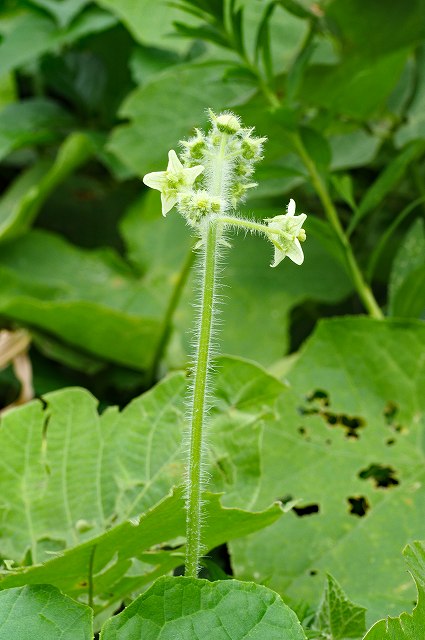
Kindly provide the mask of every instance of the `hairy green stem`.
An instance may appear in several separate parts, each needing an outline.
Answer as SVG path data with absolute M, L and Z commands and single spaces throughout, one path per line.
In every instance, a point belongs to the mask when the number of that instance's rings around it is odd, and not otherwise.
M 332 226 L 343 248 L 345 254 L 346 260 L 353 283 L 364 306 L 371 317 L 382 319 L 383 314 L 375 298 L 371 289 L 365 280 L 354 255 L 349 241 L 346 235 L 339 219 L 338 214 L 330 196 L 327 186 L 323 180 L 314 162 L 306 150 L 302 141 L 298 134 L 294 134 L 292 138 L 295 148 L 309 173 L 312 184 L 321 202 L 328 220 Z
M 211 348 L 214 312 L 214 298 L 216 283 L 216 271 L 218 252 L 219 229 L 215 217 L 207 217 L 204 221 L 202 236 L 204 244 L 201 291 L 200 315 L 194 371 L 194 379 L 191 412 L 189 455 L 187 468 L 186 523 L 186 547 L 185 574 L 190 577 L 197 577 L 202 548 L 201 539 L 202 511 L 202 495 L 203 487 L 202 468 L 204 425 L 206 406 L 208 375 Z M 212 196 L 223 197 L 225 188 L 225 176 L 228 169 L 228 161 L 226 157 L 227 134 L 222 133 L 218 152 L 211 160 L 208 191 Z
M 188 577 L 197 577 L 201 552 L 202 462 L 203 440 L 203 434 L 209 363 L 214 310 L 213 310 L 216 279 L 217 248 L 218 232 L 217 224 L 211 220 L 206 220 L 207 228 L 204 252 L 200 326 L 198 340 L 196 359 L 190 434 L 189 459 L 187 475 L 188 487 L 187 497 L 186 544 L 185 572 Z
M 244 228 L 248 231 L 255 233 L 255 232 L 259 232 L 267 235 L 270 234 L 285 236 L 292 241 L 292 237 L 291 235 L 280 230 L 271 228 L 268 226 L 254 221 L 241 218 L 237 218 L 232 216 L 217 216 L 216 221 L 221 223 L 225 225 Z

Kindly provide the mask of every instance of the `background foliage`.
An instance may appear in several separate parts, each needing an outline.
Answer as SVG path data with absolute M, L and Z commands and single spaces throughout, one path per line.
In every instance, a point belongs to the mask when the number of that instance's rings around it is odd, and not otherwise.
M 5 0 L 0 9 L 0 319 L 3 332 L 0 342 L 0 397 L 3 408 L 35 396 L 41 399 L 5 414 L 1 421 L 0 500 L 0 639 L 18 633 L 8 612 L 18 598 L 17 620 L 48 602 L 52 625 L 56 608 L 68 611 L 71 637 L 92 638 L 91 604 L 95 631 L 124 602 L 128 602 L 155 578 L 181 566 L 183 535 L 181 436 L 184 418 L 183 400 L 193 317 L 193 251 L 188 231 L 176 214 L 162 220 L 158 194 L 147 193 L 140 180 L 145 172 L 164 169 L 167 151 L 206 121 L 206 108 L 233 110 L 269 142 L 245 211 L 258 219 L 280 214 L 291 196 L 308 215 L 304 267 L 287 262 L 270 271 L 271 250 L 261 239 L 235 237 L 222 278 L 226 285 L 221 350 L 229 356 L 219 361 L 210 432 L 211 490 L 225 493 L 208 498 L 212 521 L 205 534 L 209 548 L 228 543 L 211 557 L 208 576 L 254 580 L 275 589 L 296 612 L 309 638 L 360 638 L 377 619 L 411 610 L 416 594 L 401 555 L 403 547 L 420 596 L 414 613 L 372 626 L 365 639 L 422 638 L 424 626 L 424 548 L 413 540 L 424 538 L 425 232 L 425 0 L 322 0 L 154 0 Z M 386 316 L 382 321 L 368 318 L 329 215 L 334 205 L 359 266 Z M 183 589 L 211 589 L 167 579 L 153 587 L 176 603 Z M 104 627 L 104 640 L 126 638 L 121 629 L 138 604 Z M 283 629 L 294 620 L 282 604 L 268 602 Z M 238 582 L 227 595 L 238 603 L 248 596 Z M 295 625 L 288 638 L 301 639 L 304 633 Z M 271 598 L 258 588 L 251 598 Z M 49 638 L 44 621 L 37 633 Z

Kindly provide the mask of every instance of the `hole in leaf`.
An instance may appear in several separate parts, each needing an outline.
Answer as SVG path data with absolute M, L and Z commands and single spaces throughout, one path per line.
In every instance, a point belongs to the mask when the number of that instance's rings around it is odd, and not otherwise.
M 300 415 L 321 415 L 326 422 L 328 426 L 332 427 L 339 426 L 344 428 L 347 438 L 358 439 L 360 436 L 359 429 L 364 428 L 366 424 L 363 418 L 355 416 L 350 416 L 346 414 L 338 414 L 328 410 L 330 403 L 329 395 L 325 391 L 318 389 L 311 393 L 306 399 L 310 406 L 303 406 L 298 408 Z M 306 431 L 303 426 L 299 431 L 303 436 Z
M 396 471 L 391 467 L 378 464 L 372 464 L 358 473 L 359 478 L 366 480 L 371 479 L 373 480 L 376 488 L 388 488 L 399 484 L 399 480 L 395 477 Z
M 338 416 L 335 414 L 328 412 L 324 412 L 322 415 L 327 423 L 332 426 L 336 425 L 338 422 Z
M 325 391 L 320 389 L 318 389 L 309 394 L 306 398 L 307 402 L 311 403 L 316 401 L 324 406 L 329 406 L 330 402 L 329 394 Z
M 360 517 L 366 516 L 367 511 L 371 508 L 367 500 L 364 496 L 357 496 L 355 497 L 351 497 L 347 498 L 348 504 L 349 502 L 350 508 L 349 513 Z
M 320 411 L 318 408 L 314 407 L 298 407 L 298 410 L 301 415 L 314 415 L 319 413 Z
M 293 510 L 298 517 L 302 517 L 307 515 L 311 515 L 317 513 L 319 513 L 319 505 L 317 504 L 312 504 L 308 505 L 302 506 L 297 507 L 297 506 L 293 507 Z

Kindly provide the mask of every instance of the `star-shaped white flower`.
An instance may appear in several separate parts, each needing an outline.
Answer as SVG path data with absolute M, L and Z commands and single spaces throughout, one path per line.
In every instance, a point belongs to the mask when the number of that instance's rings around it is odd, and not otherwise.
M 163 217 L 170 211 L 177 202 L 179 193 L 192 187 L 197 177 L 204 171 L 204 167 L 201 165 L 186 168 L 183 166 L 174 150 L 170 150 L 168 154 L 169 161 L 166 171 L 148 173 L 143 178 L 144 184 L 151 188 L 158 190 L 161 194 L 162 211 Z
M 307 217 L 305 213 L 295 216 L 296 205 L 292 198 L 287 207 L 287 212 L 285 215 L 275 216 L 274 218 L 265 220 L 268 224 L 269 229 L 276 231 L 267 235 L 275 248 L 274 262 L 270 266 L 275 267 L 287 256 L 297 265 L 301 265 L 304 260 L 304 254 L 300 243 L 306 239 L 306 235 L 302 226 Z

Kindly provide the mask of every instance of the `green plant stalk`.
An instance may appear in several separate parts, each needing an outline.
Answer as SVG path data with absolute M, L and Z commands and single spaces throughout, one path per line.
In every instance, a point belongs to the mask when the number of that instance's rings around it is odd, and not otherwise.
M 185 574 L 189 577 L 197 577 L 201 553 L 202 489 L 202 472 L 203 434 L 207 388 L 207 382 L 210 356 L 214 309 L 214 298 L 216 282 L 216 272 L 218 241 L 218 227 L 214 221 L 206 220 L 207 230 L 205 238 L 205 246 L 203 258 L 203 270 L 201 312 L 194 378 L 193 397 L 191 420 L 189 456 L 187 475 L 188 488 L 187 492 L 186 543 Z
M 257 232 L 269 235 L 285 236 L 289 239 L 293 239 L 291 235 L 280 230 L 271 228 L 269 226 L 249 220 L 241 218 L 237 218 L 232 216 L 218 216 L 216 219 L 217 221 L 226 225 L 243 228 L 253 233 Z
M 375 298 L 371 289 L 365 280 L 354 255 L 349 241 L 342 226 L 326 185 L 322 179 L 314 162 L 305 148 L 298 134 L 294 134 L 292 138 L 295 147 L 306 168 L 308 171 L 314 188 L 321 202 L 328 220 L 332 226 L 343 248 L 353 283 L 365 308 L 371 317 L 379 319 L 383 319 L 383 314 Z
M 204 422 L 206 406 L 208 374 L 211 351 L 214 311 L 214 303 L 216 284 L 216 271 L 221 233 L 215 218 L 207 217 L 204 222 L 205 226 L 202 233 L 204 244 L 202 270 L 200 320 L 195 361 L 189 442 L 189 454 L 187 467 L 186 522 L 186 544 L 185 575 L 197 578 L 202 548 L 201 537 L 202 514 L 203 466 L 202 462 Z M 224 198 L 226 172 L 228 168 L 226 157 L 227 134 L 222 133 L 218 153 L 212 160 L 208 190 L 211 195 Z

